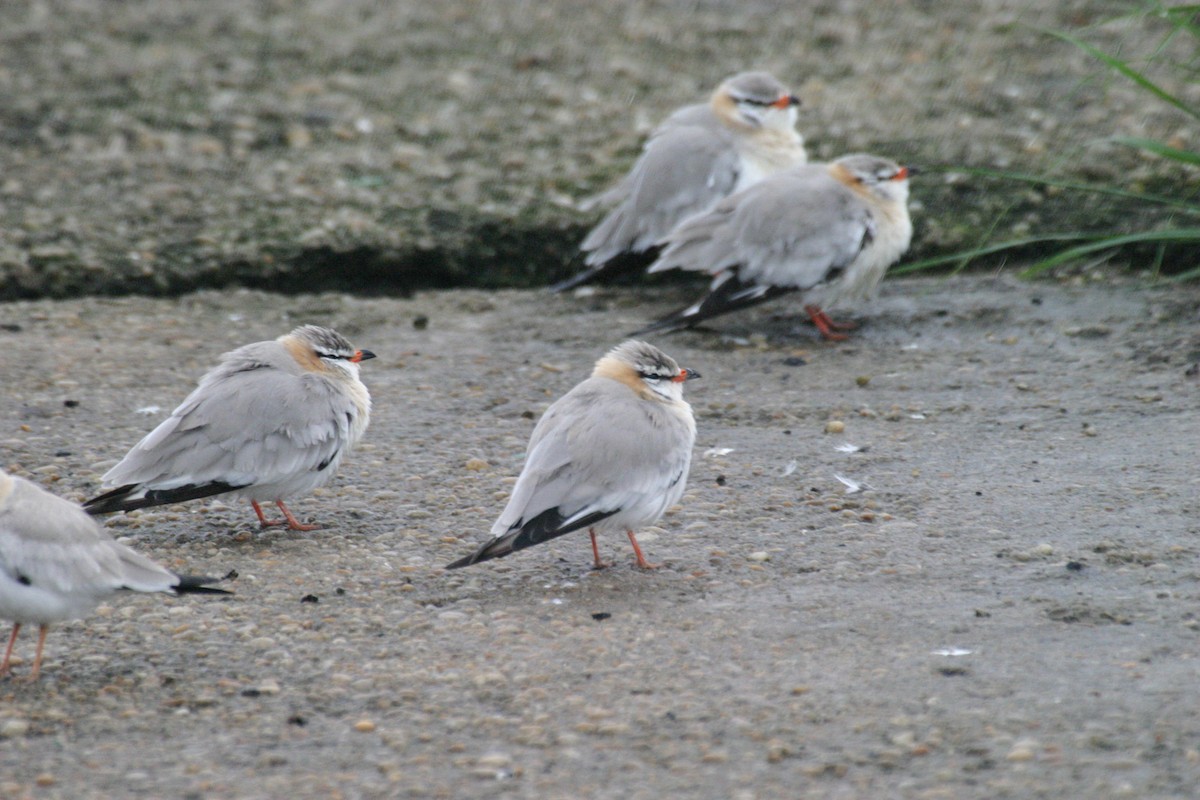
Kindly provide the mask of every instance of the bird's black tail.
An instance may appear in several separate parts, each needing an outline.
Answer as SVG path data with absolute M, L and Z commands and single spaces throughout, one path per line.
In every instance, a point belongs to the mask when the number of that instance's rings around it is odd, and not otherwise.
M 546 511 L 516 529 L 488 541 L 473 553 L 446 566 L 446 569 L 456 569 L 480 562 L 505 556 L 511 553 L 590 526 L 616 513 L 619 509 L 594 512 L 563 526 L 564 518 L 557 507 Z
M 749 282 L 743 282 L 733 270 L 718 277 L 707 293 L 700 301 L 666 316 L 628 335 L 638 336 L 650 333 L 667 333 L 693 326 L 705 320 L 748 307 L 797 291 L 797 287 L 764 286 Z
M 243 487 L 221 482 L 211 482 L 203 484 L 191 484 L 167 490 L 149 490 L 142 494 L 138 494 L 141 484 L 130 484 L 116 488 L 89 500 L 83 504 L 84 510 L 92 516 L 123 511 L 129 511 L 149 507 L 184 502 L 230 492 Z
M 548 287 L 552 293 L 561 293 L 598 279 L 606 281 L 636 272 L 642 271 L 656 260 L 661 248 L 657 246 L 652 246 L 646 250 L 619 254 L 601 264 L 586 269 L 573 276 Z
M 216 594 L 231 595 L 233 592 L 211 586 L 210 584 L 218 583 L 225 579 L 202 576 L 178 575 L 179 582 L 173 588 L 177 594 L 193 593 L 202 594 Z

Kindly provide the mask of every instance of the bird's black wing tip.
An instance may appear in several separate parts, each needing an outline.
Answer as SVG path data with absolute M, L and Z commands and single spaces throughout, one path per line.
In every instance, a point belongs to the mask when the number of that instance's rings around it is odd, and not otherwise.
M 235 594 L 228 590 L 218 588 L 210 584 L 221 583 L 224 579 L 205 576 L 179 575 L 179 581 L 174 588 L 177 594 L 193 593 L 198 594 L 213 594 L 230 595 Z
M 127 484 L 100 495 L 84 503 L 83 508 L 89 514 L 94 516 L 122 511 L 126 512 L 149 507 L 179 503 L 218 495 L 244 488 L 246 484 L 235 485 L 220 481 L 212 481 L 202 484 L 189 484 L 170 489 L 146 491 L 142 496 L 130 498 L 130 495 L 137 491 L 142 484 Z
M 92 498 L 84 502 L 82 507 L 90 515 L 94 516 L 126 510 L 126 498 L 137 488 L 137 484 L 126 484 Z

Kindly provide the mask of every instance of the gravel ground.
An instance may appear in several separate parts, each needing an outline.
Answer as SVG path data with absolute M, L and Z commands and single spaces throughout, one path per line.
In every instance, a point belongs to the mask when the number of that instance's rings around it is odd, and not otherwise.
M 76 501 L 96 493 L 100 474 L 182 399 L 220 352 L 310 322 L 332 325 L 381 356 L 363 366 L 377 405 L 371 431 L 331 486 L 292 505 L 321 532 L 258 531 L 246 506 L 209 501 L 110 518 L 111 531 L 174 569 L 235 577 L 231 599 L 127 596 L 51 633 L 41 682 L 0 681 L 0 798 L 163 797 L 208 798 L 935 798 L 1192 797 L 1200 780 L 1197 638 L 1199 288 L 1152 289 L 1113 270 L 1034 285 L 991 276 L 889 280 L 850 343 L 823 344 L 779 302 L 658 342 L 705 378 L 688 386 L 701 432 L 685 502 L 639 539 L 661 570 L 642 574 L 616 536 L 601 544 L 617 566 L 595 573 L 582 535 L 452 574 L 439 568 L 481 542 L 513 484 L 534 419 L 625 332 L 684 301 L 684 288 L 612 289 L 553 299 L 537 291 L 448 291 L 385 299 L 419 285 L 528 286 L 572 273 L 574 248 L 594 218 L 575 204 L 626 170 L 651 126 L 731 73 L 752 67 L 774 71 L 805 99 L 801 125 L 815 159 L 863 149 L 929 168 L 914 184 L 915 258 L 977 243 L 980 237 L 1131 223 L 1146 212 L 1139 203 L 983 183 L 960 172 L 965 165 L 1047 173 L 1139 190 L 1194 193 L 1197 177 L 1110 143 L 1117 134 L 1197 147 L 1193 122 L 1042 31 L 1066 29 L 1111 52 L 1185 62 L 1195 58 L 1116 0 L 877 4 L 862 0 L 604 3 L 319 0 L 7 0 L 0 29 L 0 300 L 0 332 L 0 464 Z M 1195 106 L 1200 88 L 1187 72 L 1151 74 Z M 164 299 L 77 297 L 92 293 L 175 294 Z M 18 674 L 28 670 L 34 639 L 20 640 Z
M 102 292 L 159 294 L 236 284 L 279 290 L 403 291 L 414 286 L 531 286 L 572 273 L 574 249 L 597 214 L 579 212 L 574 201 L 606 187 L 630 166 L 646 133 L 675 107 L 704 99 L 725 76 L 750 68 L 769 69 L 803 98 L 801 126 L 814 159 L 866 149 L 928 170 L 913 186 L 917 213 L 914 258 L 977 245 L 982 237 L 1156 224 L 1153 214 L 1135 195 L 1147 189 L 1182 197 L 1200 190 L 1200 174 L 1112 143 L 1112 136 L 1150 137 L 1185 149 L 1200 146 L 1195 120 L 1102 68 L 1097 60 L 1045 32 L 1063 30 L 1127 59 L 1196 108 L 1200 89 L 1192 71 L 1169 66 L 1195 62 L 1186 37 L 1162 40 L 1167 27 L 1135 15 L 1125 0 L 927 2 L 662 0 L 626 4 L 457 0 L 418 3 L 363 0 L 5 0 L 0 37 L 0 299 Z M 995 168 L 1111 183 L 1136 197 L 1118 199 L 966 177 L 962 167 Z
M 0 306 L 0 439 L 5 467 L 77 501 L 96 492 L 99 474 L 177 403 L 221 351 L 311 322 L 333 325 L 381 356 L 363 366 L 377 408 L 367 437 L 332 485 L 292 507 L 325 528 L 312 534 L 256 530 L 248 506 L 200 502 L 110 518 L 111 532 L 173 568 L 219 575 L 236 570 L 231 599 L 120 596 L 89 619 L 53 629 L 40 683 L 0 682 L 0 796 L 7 798 L 155 797 L 904 798 L 1190 797 L 1200 779 L 1196 446 L 1200 289 L 1153 290 L 1113 276 L 1050 284 L 976 277 L 889 280 L 851 342 L 823 344 L 780 303 L 721 320 L 720 332 L 688 332 L 659 342 L 705 377 L 687 387 L 700 424 L 695 463 L 683 503 L 639 539 L 661 571 L 639 572 L 618 536 L 600 543 L 616 567 L 593 573 L 586 536 L 570 536 L 502 560 L 447 574 L 440 567 L 481 542 L 509 491 L 535 418 L 620 335 L 684 296 L 649 301 L 632 289 L 558 298 L 531 291 L 447 291 L 400 300 L 228 291 L 156 300 L 137 298 L 18 302 Z M 19 673 L 27 672 L 34 640 L 21 639 Z

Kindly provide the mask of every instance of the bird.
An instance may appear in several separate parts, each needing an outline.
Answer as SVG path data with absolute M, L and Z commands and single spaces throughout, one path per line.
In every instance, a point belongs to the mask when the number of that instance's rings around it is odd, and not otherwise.
M 706 272 L 713 276 L 707 293 L 699 300 L 629 335 L 663 333 L 694 326 L 701 321 L 794 292 L 815 293 L 823 303 L 810 302 L 804 307 L 823 338 L 834 340 L 847 338 L 837 331 L 850 327 L 832 321 L 822 307 L 870 294 L 888 268 L 909 249 L 913 229 L 907 206 L 909 179 L 918 170 L 872 154 L 851 154 L 829 163 L 805 165 L 785 170 L 721 201 L 709 212 L 684 221 L 663 240 L 661 253 L 648 270 L 652 273 L 672 269 Z
M 39 677 L 45 641 L 51 623 L 83 617 L 116 591 L 232 594 L 209 585 L 219 581 L 215 578 L 177 575 L 115 540 L 76 504 L 57 496 L 27 480 L 0 470 L 0 617 L 15 622 L 0 667 L 0 675 L 8 674 L 14 645 L 23 624 L 39 624 L 37 651 L 29 678 L 31 682 Z
M 598 196 L 591 205 L 613 206 L 605 218 L 587 235 L 581 245 L 586 269 L 551 287 L 554 292 L 564 291 L 596 279 L 643 269 L 654 260 L 658 242 L 683 220 L 712 208 L 719 200 L 780 170 L 807 162 L 802 136 L 795 130 L 800 100 L 776 78 L 764 71 L 739 73 L 721 82 L 707 103 L 686 106 L 675 111 L 652 134 L 630 172 L 612 188 Z
M 170 415 L 102 476 L 103 485 L 116 487 L 84 503 L 85 511 L 95 515 L 174 503 L 229 493 L 248 499 L 263 528 L 282 524 L 295 531 L 315 530 L 318 526 L 300 523 L 283 500 L 312 490 L 331 480 L 346 453 L 361 439 L 368 425 L 371 402 L 368 390 L 359 377 L 360 362 L 376 357 L 370 350 L 356 349 L 336 330 L 305 324 L 276 339 L 249 344 L 222 355 L 219 364 L 202 377 L 197 387 Z M 285 519 L 269 522 L 259 504 L 274 501 Z
M 651 569 L 661 566 L 647 562 L 633 529 L 656 521 L 681 498 L 686 484 L 696 432 L 691 406 L 683 400 L 683 383 L 701 377 L 696 371 L 685 369 L 655 346 L 632 339 L 616 346 L 596 362 L 592 374 L 547 408 L 530 437 L 526 461 L 507 504 L 491 529 L 491 538 L 471 554 L 446 566 L 449 570 L 504 556 L 580 529 L 589 530 L 595 569 L 606 567 L 599 554 L 596 532 L 624 530 L 632 546 L 638 568 Z

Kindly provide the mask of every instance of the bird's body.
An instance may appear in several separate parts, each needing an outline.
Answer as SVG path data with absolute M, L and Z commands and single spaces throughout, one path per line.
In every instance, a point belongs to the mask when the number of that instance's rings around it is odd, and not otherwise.
M 84 617 L 102 601 L 118 590 L 145 592 L 195 592 L 226 593 L 206 586 L 217 579 L 179 576 L 114 540 L 77 505 L 56 496 L 23 479 L 0 471 L 0 617 L 16 623 L 0 668 L 0 675 L 8 670 L 10 656 L 22 624 L 38 624 L 41 629 L 32 678 L 37 678 L 46 631 L 51 623 Z
M 336 472 L 343 457 L 362 436 L 369 422 L 370 396 L 358 375 L 359 361 L 374 357 L 370 351 L 356 350 L 337 332 L 309 324 L 275 340 L 250 344 L 225 354 L 180 406 L 102 477 L 105 484 L 116 488 L 84 504 L 90 514 L 123 511 L 229 493 L 249 499 L 263 524 L 267 524 L 258 503 L 275 501 L 293 529 L 312 529 L 297 522 L 282 502 L 325 484 Z
M 668 331 L 691 326 L 703 320 L 799 290 L 810 296 L 808 310 L 824 336 L 839 338 L 828 329 L 829 319 L 815 302 L 828 306 L 870 294 L 888 268 L 908 249 L 913 230 L 907 207 L 909 169 L 873 155 L 852 155 L 828 164 L 810 164 L 786 170 L 722 201 L 711 211 L 684 222 L 670 234 L 650 272 L 677 269 L 706 272 L 714 277 L 707 294 L 696 303 L 642 329 L 639 333 Z
M 643 268 L 653 260 L 659 242 L 681 221 L 708 210 L 727 195 L 750 186 L 772 173 L 807 161 L 802 138 L 795 128 L 798 100 L 775 78 L 759 71 L 732 76 L 718 87 L 708 103 L 686 106 L 675 111 L 652 134 L 630 172 L 612 188 L 597 197 L 595 202 L 612 209 L 581 243 L 587 269 L 551 288 L 555 291 L 569 289 L 595 279 Z
M 474 553 L 448 566 L 454 568 L 502 556 L 585 527 L 590 530 L 596 566 L 602 566 L 595 543 L 595 533 L 615 530 L 627 532 L 640 566 L 648 568 L 632 530 L 654 522 L 683 495 L 696 431 L 691 408 L 682 398 L 682 383 L 699 375 L 682 368 L 655 347 L 634 340 L 616 347 L 597 363 L 592 375 L 550 406 L 540 419 L 530 439 L 525 465 L 507 504 L 491 530 L 492 538 Z

